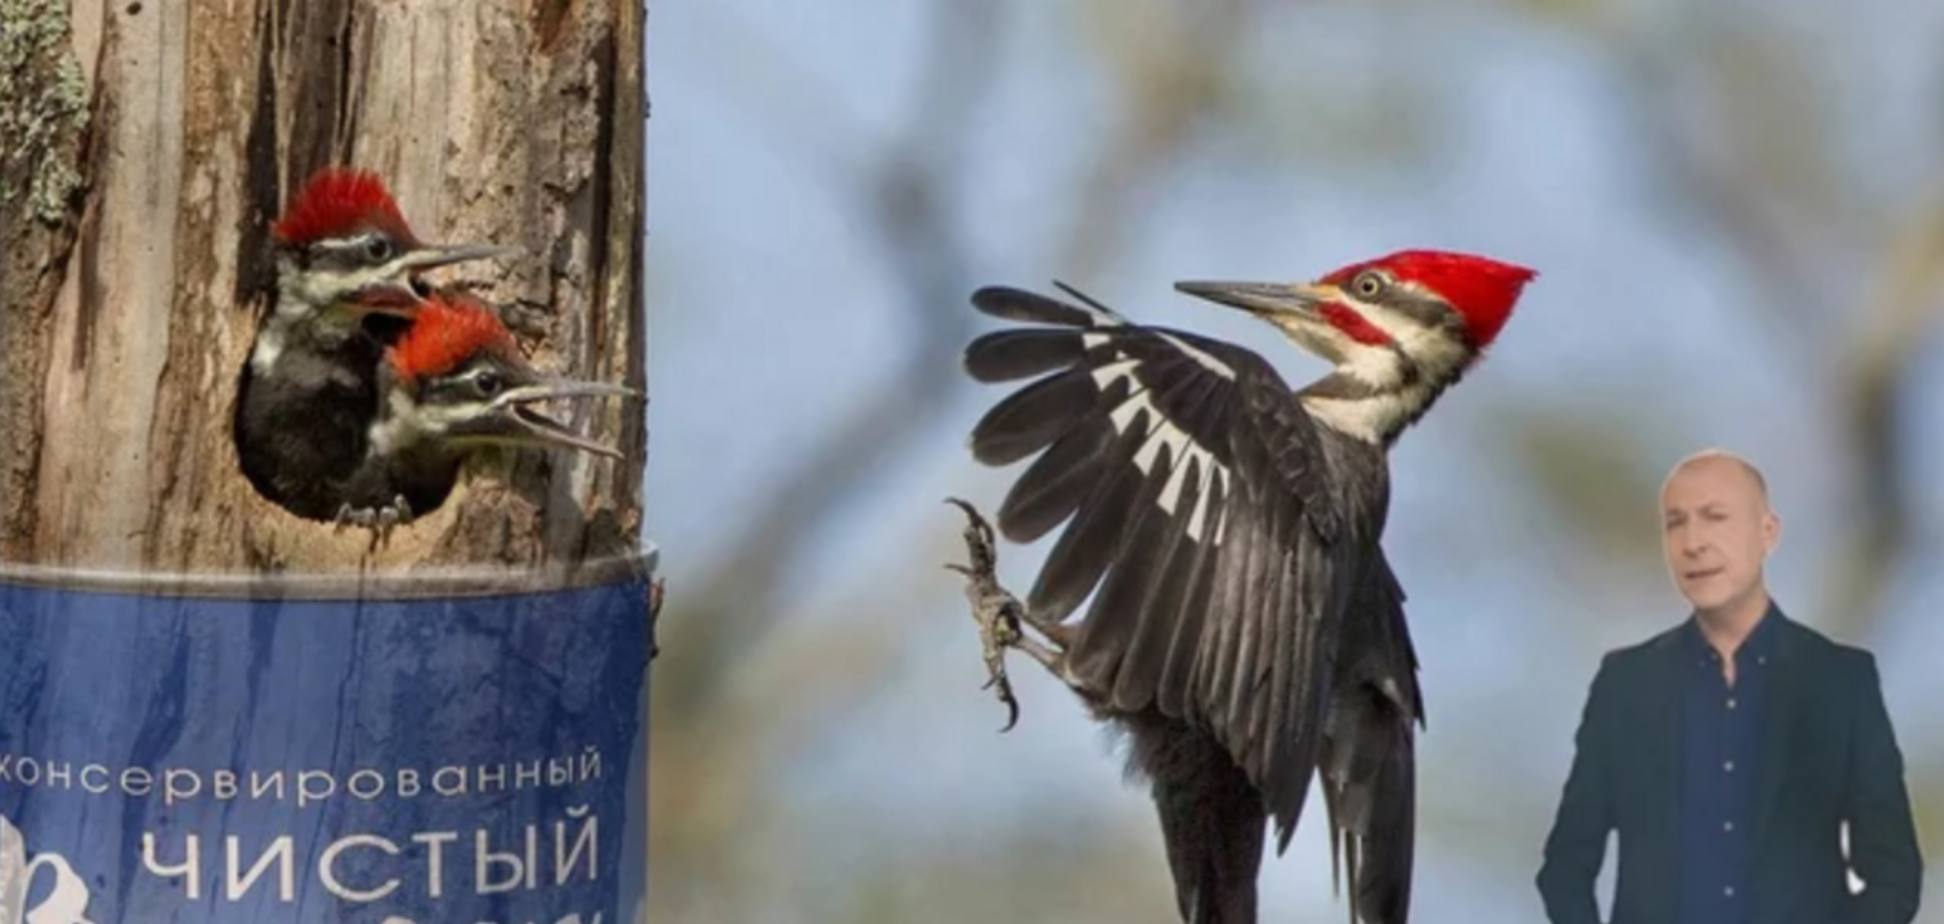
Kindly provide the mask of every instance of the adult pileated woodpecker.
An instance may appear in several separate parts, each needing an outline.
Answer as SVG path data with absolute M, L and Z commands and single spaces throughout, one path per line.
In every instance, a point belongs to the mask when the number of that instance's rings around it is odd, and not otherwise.
M 429 511 L 444 503 L 463 472 L 501 462 L 506 451 L 530 448 L 566 448 L 619 459 L 620 450 L 577 436 L 566 426 L 540 413 L 535 406 L 549 401 L 631 396 L 637 393 L 621 386 L 554 378 L 543 375 L 526 361 L 498 315 L 480 300 L 460 292 L 437 290 L 421 305 L 410 327 L 386 353 L 379 374 L 381 411 L 370 426 L 367 455 L 346 480 L 346 501 L 363 508 Z
M 987 333 L 970 343 L 963 360 L 972 378 L 989 384 L 1045 374 L 994 405 L 971 433 L 971 451 L 981 463 L 1001 467 L 1044 451 L 1014 482 L 997 515 L 999 532 L 1027 544 L 1067 522 L 1023 605 L 998 583 L 992 527 L 967 503 L 968 587 L 1000 696 L 1018 714 L 1003 670 L 1002 647 L 1028 652 L 1074 690 L 1096 717 L 1130 734 L 1129 770 L 1151 782 L 1182 920 L 1202 924 L 1253 924 L 1265 822 L 1273 816 L 1280 855 L 1297 825 L 1314 768 L 1321 776 L 1334 856 L 1347 857 L 1353 916 L 1369 923 L 1406 921 L 1414 847 L 1414 735 L 1424 716 L 1401 590 L 1380 546 L 1389 500 L 1387 450 L 1492 344 L 1534 271 L 1466 254 L 1409 250 L 1339 269 L 1310 284 L 1183 282 L 1177 290 L 1248 311 L 1335 366 L 1321 379 L 1294 391 L 1261 356 L 1236 345 L 1178 330 L 1138 325 L 1062 284 L 1075 303 L 1002 286 L 979 290 L 971 303 L 986 315 L 1043 325 Z M 1091 593 L 1093 602 L 1081 622 L 1066 621 Z
M 436 267 L 516 252 L 504 247 L 428 244 L 417 239 L 382 180 L 368 172 L 329 167 L 314 174 L 271 228 L 277 245 L 278 293 L 273 310 L 263 319 L 238 382 L 232 429 L 242 472 L 259 493 L 297 516 L 319 521 L 380 526 L 380 511 L 347 503 L 345 482 L 365 457 L 367 432 L 378 412 L 377 370 L 385 347 L 415 312 L 427 289 L 419 274 Z

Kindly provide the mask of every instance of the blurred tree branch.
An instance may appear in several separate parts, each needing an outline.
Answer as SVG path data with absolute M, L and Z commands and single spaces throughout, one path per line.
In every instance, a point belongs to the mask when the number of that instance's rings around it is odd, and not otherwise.
M 940 308 L 961 302 L 971 289 L 971 274 L 952 214 L 942 200 L 958 172 L 957 154 L 965 145 L 973 107 L 990 84 L 981 67 L 994 53 L 999 33 L 997 4 L 933 3 L 934 31 L 908 132 L 888 147 L 860 191 L 864 213 L 879 236 L 887 270 L 898 282 L 914 335 L 887 385 L 847 411 L 799 456 L 801 463 L 748 508 L 758 513 L 707 576 L 691 585 L 684 597 L 711 612 L 679 614 L 684 663 L 701 676 L 668 683 L 706 696 L 721 675 L 703 652 L 754 649 L 787 608 L 777 599 L 784 573 L 814 538 L 830 514 L 865 489 L 923 432 L 960 381 L 953 357 L 969 333 L 972 313 Z
M 1725 243 L 1742 255 L 1763 298 L 1756 310 L 1781 316 L 1757 318 L 1795 332 L 1803 344 L 1815 344 L 1827 318 L 1822 306 L 1838 293 L 1825 272 L 1830 254 L 1828 238 L 1803 233 L 1816 222 L 1799 222 L 1790 205 L 1801 189 L 1775 178 L 1798 178 L 1826 163 L 1827 132 L 1802 128 L 1827 123 L 1826 113 L 1796 112 L 1786 141 L 1765 130 L 1784 119 L 1763 116 L 1778 105 L 1776 88 L 1790 76 L 1783 71 L 1802 59 L 1756 52 L 1767 46 L 1745 33 L 1760 26 L 1744 22 L 1725 35 L 1717 20 L 1700 13 L 1695 18 L 1613 33 L 1622 76 L 1632 86 L 1635 120 L 1669 191 L 1668 203 L 1714 227 Z M 1804 162 L 1793 170 L 1769 165 L 1778 158 Z M 1737 68 L 1761 72 L 1738 80 Z M 1787 102 L 1807 108 L 1798 98 Z
M 1860 321 L 1856 342 L 1838 359 L 1843 428 L 1851 450 L 1853 490 L 1858 515 L 1848 538 L 1849 550 L 1839 559 L 1826 614 L 1846 636 L 1863 637 L 1874 627 L 1891 575 L 1908 559 L 1915 536 L 1909 516 L 1918 479 L 1901 462 L 1908 454 L 1912 420 L 1921 419 L 1909 406 L 1936 398 L 1906 389 L 1926 341 L 1944 327 L 1944 197 L 1933 193 L 1914 208 L 1915 214 L 1889 237 L 1878 269 L 1870 275 L 1872 293 L 1856 316 Z
M 1151 191 L 1152 179 L 1175 163 L 1201 121 L 1232 89 L 1235 52 L 1255 10 L 1255 0 L 1214 0 L 1189 6 L 1167 0 L 1084 0 L 1084 12 L 1114 84 L 1121 89 L 1124 106 L 1116 131 L 1103 142 L 1091 169 L 1075 195 L 1072 223 L 1060 264 L 1064 277 L 1083 281 L 1104 271 L 1110 255 L 1120 252 L 1125 232 L 1135 225 L 1124 214 Z
M 799 611 L 780 596 L 785 574 L 813 542 L 832 514 L 871 486 L 886 464 L 901 457 L 959 382 L 953 355 L 968 332 L 971 313 L 942 310 L 969 292 L 970 271 L 943 193 L 955 178 L 973 108 L 990 83 L 983 66 L 993 55 L 1000 30 L 998 4 L 932 3 L 932 39 L 915 95 L 914 116 L 904 137 L 888 148 L 860 192 L 881 242 L 887 270 L 899 281 L 915 334 L 889 384 L 826 428 L 819 443 L 804 448 L 797 467 L 746 508 L 756 513 L 712 570 L 671 598 L 661 640 L 670 656 L 657 661 L 654 712 L 654 802 L 658 919 L 722 920 L 742 917 L 713 903 L 736 904 L 745 884 L 739 875 L 741 839 L 765 803 L 761 749 L 773 740 L 765 732 L 803 717 L 787 714 L 838 705 L 797 688 L 751 702 L 728 697 L 781 619 Z M 845 651 L 841 676 L 870 674 L 855 648 Z M 837 666 L 825 659 L 792 676 Z M 795 650 L 790 660 L 816 654 Z
M 1944 199 L 1934 196 L 1874 209 L 1855 204 L 1868 199 L 1833 166 L 1834 117 L 1804 91 L 1816 82 L 1801 70 L 1818 58 L 1759 20 L 1698 15 L 1606 30 L 1632 92 L 1633 112 L 1674 202 L 1708 221 L 1743 260 L 1762 299 L 1746 303 L 1754 325 L 1793 334 L 1807 373 L 1834 380 L 1834 420 L 1828 431 L 1846 446 L 1847 494 L 1854 517 L 1832 570 L 1829 596 L 1812 611 L 1839 639 L 1867 639 L 1883 617 L 1883 596 L 1913 538 L 1907 515 L 1916 483 L 1898 463 L 1906 452 L 1911 420 L 1904 385 L 1921 353 L 1916 348 L 1944 317 L 1944 296 L 1937 267 L 1944 258 Z M 1885 213 L 1906 210 L 1873 254 L 1847 218 Z M 1796 405 L 1784 412 L 1813 413 L 1815 408 Z M 1849 338 L 1849 344 L 1831 349 L 1835 337 Z

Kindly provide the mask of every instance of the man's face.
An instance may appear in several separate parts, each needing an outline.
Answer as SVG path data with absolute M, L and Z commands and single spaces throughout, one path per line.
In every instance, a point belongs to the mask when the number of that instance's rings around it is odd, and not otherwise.
M 1701 459 L 1674 473 L 1662 491 L 1663 543 L 1665 557 L 1675 585 L 1697 610 L 1707 612 L 1721 611 L 1748 599 L 1761 585 L 1763 563 L 1779 537 L 1779 521 L 1770 510 L 1753 476 L 1733 460 Z

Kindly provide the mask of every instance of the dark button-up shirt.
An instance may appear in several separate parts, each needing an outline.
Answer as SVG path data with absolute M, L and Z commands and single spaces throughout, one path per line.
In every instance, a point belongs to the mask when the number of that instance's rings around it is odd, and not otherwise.
M 1735 684 L 1731 687 L 1724 678 L 1721 659 L 1691 618 L 1684 628 L 1681 644 L 1686 668 L 1683 673 L 1679 850 L 1679 924 L 1747 924 L 1755 803 L 1754 766 L 1759 750 L 1763 715 L 1769 695 L 1768 663 L 1773 656 L 1776 621 L 1766 613 L 1735 653 Z

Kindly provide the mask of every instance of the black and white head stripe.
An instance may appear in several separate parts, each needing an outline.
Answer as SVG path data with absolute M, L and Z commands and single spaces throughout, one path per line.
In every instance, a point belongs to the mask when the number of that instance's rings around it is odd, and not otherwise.
M 1263 791 L 1286 841 L 1300 811 L 1318 747 L 1330 657 L 1349 591 L 1375 547 L 1374 537 L 1349 537 L 1342 528 L 1346 503 L 1326 467 L 1325 437 L 1272 366 L 1246 348 L 1186 332 L 1137 324 L 1062 285 L 1078 304 L 1011 288 L 982 288 L 971 301 L 985 315 L 1046 326 L 1007 329 L 977 337 L 964 352 L 964 367 L 979 382 L 1005 382 L 1039 376 L 996 403 L 971 432 L 971 452 L 982 463 L 1001 467 L 1041 453 L 1017 478 L 997 513 L 996 526 L 1008 539 L 1025 544 L 1067 522 L 1026 601 L 1042 618 L 1064 620 L 1092 594 L 1094 600 L 1067 654 L 1074 678 L 1113 710 L 1153 708 L 1210 731 Z

